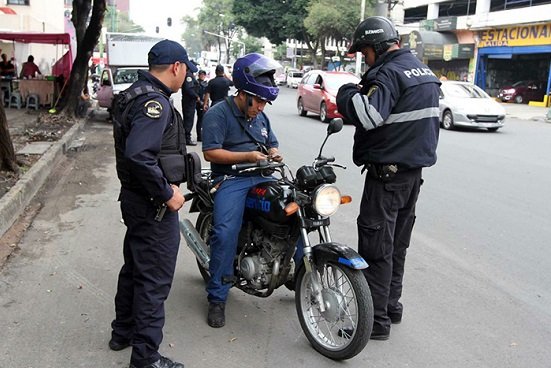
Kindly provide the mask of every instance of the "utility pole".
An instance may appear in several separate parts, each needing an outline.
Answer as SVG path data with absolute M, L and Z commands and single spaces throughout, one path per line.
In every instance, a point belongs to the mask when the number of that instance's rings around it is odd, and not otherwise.
M 361 68 L 362 58 L 362 54 L 361 52 L 357 52 L 356 55 L 356 75 L 361 76 Z M 365 0 L 361 0 L 361 14 L 360 21 L 361 23 L 364 19 L 365 15 Z
M 211 32 L 204 30 L 203 32 L 207 34 L 222 38 L 230 41 L 233 42 L 237 43 L 241 45 L 243 49 L 243 55 L 245 55 L 245 43 L 241 41 L 235 40 L 231 38 L 224 36 Z M 366 0 L 361 0 L 364 1 Z

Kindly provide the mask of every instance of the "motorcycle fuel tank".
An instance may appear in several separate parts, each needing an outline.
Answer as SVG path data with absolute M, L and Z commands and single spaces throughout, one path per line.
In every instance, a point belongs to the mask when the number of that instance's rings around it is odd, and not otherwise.
M 247 196 L 245 206 L 247 214 L 249 215 L 262 217 L 272 222 L 279 223 L 285 223 L 289 221 L 290 217 L 286 216 L 284 209 L 287 203 L 290 192 L 289 188 L 280 185 L 276 181 L 272 182 L 267 182 L 259 184 L 250 190 Z

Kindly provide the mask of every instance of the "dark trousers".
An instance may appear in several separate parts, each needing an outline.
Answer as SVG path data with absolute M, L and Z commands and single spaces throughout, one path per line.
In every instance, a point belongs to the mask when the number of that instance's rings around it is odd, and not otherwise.
M 201 134 L 202 126 L 202 119 L 204 114 L 203 105 L 202 103 L 197 103 L 196 106 L 197 119 L 196 124 L 196 132 L 197 140 L 202 140 L 202 132 Z
M 115 306 L 116 317 L 112 324 L 112 338 L 117 341 L 131 340 L 133 349 L 130 362 L 138 368 L 152 363 L 160 359 L 158 349 L 163 337 L 162 330 L 165 322 L 164 303 L 169 293 L 173 279 L 180 238 L 178 223 L 178 213 L 167 210 L 161 223 L 154 220 L 157 210 L 152 203 L 141 196 L 123 189 L 120 196 L 122 217 L 127 228 L 123 246 L 124 264 L 119 275 Z
M 402 312 L 402 306 L 399 302 L 402 291 L 402 284 L 406 254 L 415 220 L 415 207 L 422 181 L 421 174 L 421 168 L 397 173 L 391 181 L 386 183 L 367 174 L 360 206 L 360 213 L 357 220 L 359 241 L 358 248 L 359 253 L 368 263 L 369 267 L 363 271 L 371 290 L 374 308 L 374 323 L 379 325 L 386 329 L 390 328 L 390 320 L 386 312 Z
M 189 101 L 183 99 L 182 102 L 183 124 L 184 125 L 185 137 L 187 141 L 191 140 L 191 135 L 193 128 L 195 113 L 196 100 Z

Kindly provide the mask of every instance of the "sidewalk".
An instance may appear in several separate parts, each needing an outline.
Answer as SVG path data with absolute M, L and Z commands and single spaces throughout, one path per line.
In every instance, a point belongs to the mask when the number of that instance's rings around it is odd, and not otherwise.
M 85 120 L 77 121 L 59 140 L 51 142 L 44 143 L 42 152 L 34 154 L 40 155 L 39 159 L 35 162 L 29 170 L 22 175 L 14 186 L 4 195 L 0 199 L 0 238 L 11 227 L 29 204 L 50 174 L 51 170 L 57 163 L 84 126 Z M 32 112 L 28 113 L 26 109 L 19 110 L 10 108 L 5 108 L 6 116 L 10 133 L 19 132 L 24 131 L 29 123 L 37 119 L 38 112 Z M 18 151 L 24 147 L 14 145 L 15 150 Z
M 529 120 L 540 121 L 545 122 L 546 115 L 548 111 L 549 107 L 542 107 L 530 106 L 526 104 L 504 103 L 499 103 L 506 109 L 507 118 L 515 118 L 523 120 Z

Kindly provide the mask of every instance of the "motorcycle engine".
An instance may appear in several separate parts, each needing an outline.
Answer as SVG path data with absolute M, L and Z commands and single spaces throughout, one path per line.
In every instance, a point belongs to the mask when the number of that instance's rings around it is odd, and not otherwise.
M 262 230 L 256 229 L 251 232 L 251 238 L 254 248 L 247 251 L 247 255 L 240 260 L 240 274 L 256 289 L 260 289 L 267 288 L 270 283 L 273 271 L 274 261 L 281 261 L 282 252 L 287 246 L 286 242 L 270 236 L 266 237 Z

